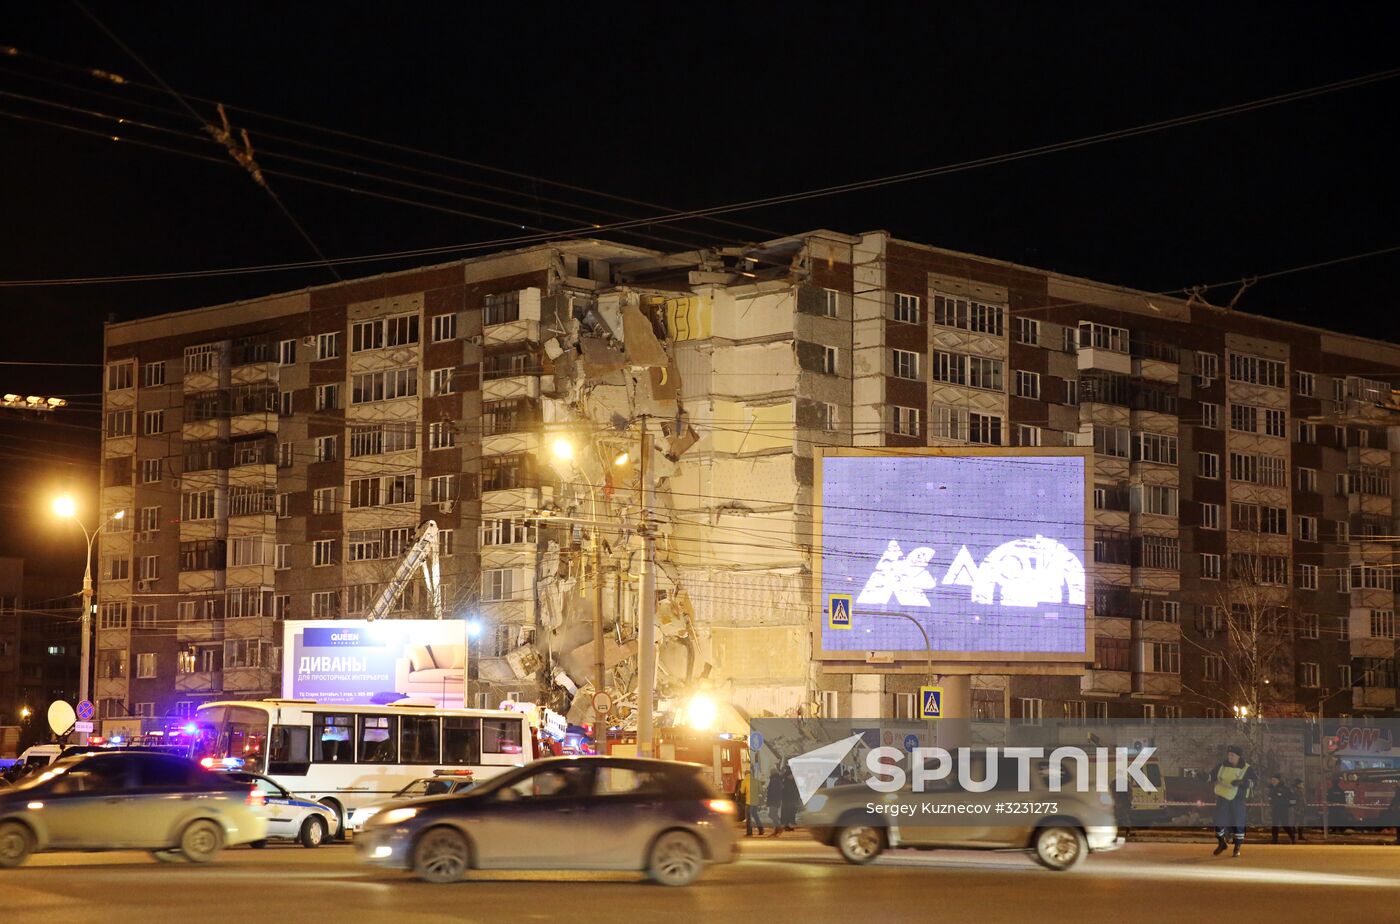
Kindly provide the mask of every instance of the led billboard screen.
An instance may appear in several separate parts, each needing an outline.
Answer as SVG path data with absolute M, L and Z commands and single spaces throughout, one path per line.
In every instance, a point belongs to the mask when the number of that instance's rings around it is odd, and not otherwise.
M 467 650 L 466 623 L 460 620 L 410 620 L 389 619 L 370 622 L 365 620 L 288 620 L 284 625 L 283 666 L 283 697 L 341 704 L 386 704 L 405 699 L 432 701 L 443 707 L 464 707 Z
M 819 502 L 816 516 L 821 657 L 864 657 L 870 651 L 904 653 L 910 658 L 923 658 L 930 647 L 939 660 L 1084 661 L 1089 653 L 1086 600 L 1087 527 L 1086 492 L 1091 463 L 1087 450 L 826 449 L 818 457 Z

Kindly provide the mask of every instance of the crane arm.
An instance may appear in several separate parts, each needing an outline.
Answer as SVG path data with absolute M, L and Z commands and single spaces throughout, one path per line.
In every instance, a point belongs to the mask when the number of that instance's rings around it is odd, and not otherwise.
M 433 618 L 439 619 L 443 618 L 439 557 L 440 553 L 439 529 L 435 521 L 429 520 L 421 526 L 413 542 L 405 552 L 394 575 L 366 617 L 371 621 L 385 616 L 413 579 L 415 570 L 421 569 Z

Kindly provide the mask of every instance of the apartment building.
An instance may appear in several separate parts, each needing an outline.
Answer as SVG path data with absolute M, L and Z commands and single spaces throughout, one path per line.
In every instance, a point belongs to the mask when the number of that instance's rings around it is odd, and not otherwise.
M 103 511 L 129 510 L 102 538 L 95 690 L 105 715 L 181 715 L 212 696 L 271 696 L 279 690 L 280 619 L 363 615 L 425 519 L 444 529 L 443 589 L 449 616 L 481 623 L 468 668 L 473 702 L 538 699 L 587 722 L 598 657 L 591 638 L 596 593 L 606 628 L 603 683 L 625 707 L 635 693 L 643 429 L 651 441 L 649 523 L 656 536 L 660 684 L 663 701 L 706 686 L 746 714 L 911 715 L 920 664 L 833 665 L 812 660 L 813 446 L 1093 446 L 1095 659 L 1082 676 L 974 676 L 974 707 L 983 718 L 1139 718 L 1218 714 L 1230 704 L 1228 626 L 1266 608 L 1288 642 L 1270 693 L 1272 709 L 1356 714 L 1395 707 L 1392 477 L 1400 437 L 1390 399 L 1400 347 L 868 234 L 817 232 L 748 246 L 670 255 L 590 240 L 557 243 L 244 302 L 108 326 Z M 421 616 L 421 600 L 407 595 L 398 613 Z

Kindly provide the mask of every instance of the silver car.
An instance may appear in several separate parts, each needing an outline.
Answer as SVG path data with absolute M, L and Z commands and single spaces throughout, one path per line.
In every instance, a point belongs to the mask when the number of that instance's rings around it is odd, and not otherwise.
M 268 836 L 262 794 L 248 784 L 235 782 L 181 757 L 157 753 L 111 751 L 63 758 L 0 793 L 0 867 L 18 867 L 36 850 L 146 849 L 162 860 L 184 859 L 200 863 L 212 860 L 222 847 L 262 840 Z
M 1052 870 L 1071 870 L 1091 853 L 1117 849 L 1123 842 L 1118 833 L 1111 793 L 1078 792 L 1067 776 L 1058 792 L 1049 789 L 1044 761 L 1030 775 L 1030 788 L 1023 790 L 1013 786 L 982 792 L 968 791 L 945 779 L 918 793 L 907 787 L 892 793 L 881 793 L 860 782 L 817 791 L 797 819 L 819 842 L 835 847 L 847 862 L 859 865 L 871 862 L 887 848 L 1028 850 L 1037 862 Z M 1017 782 L 1014 761 L 999 774 L 1000 780 Z M 985 779 L 981 767 L 975 767 L 972 779 Z
M 371 817 L 355 842 L 363 858 L 375 865 L 411 869 L 422 879 L 436 883 L 455 882 L 472 869 L 639 870 L 663 885 L 681 886 L 695 881 L 707 863 L 732 862 L 735 851 L 735 803 L 714 793 L 700 765 L 648 759 L 579 756 L 544 759 L 500 775 L 462 795 L 438 796 L 400 803 Z

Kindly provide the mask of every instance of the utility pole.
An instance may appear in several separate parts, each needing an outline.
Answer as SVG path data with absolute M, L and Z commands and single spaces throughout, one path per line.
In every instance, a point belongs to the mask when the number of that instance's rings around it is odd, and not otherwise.
M 597 514 L 596 493 L 589 484 L 592 503 L 592 524 L 590 528 L 593 556 L 593 631 L 595 662 L 594 687 L 596 695 L 605 692 L 605 677 L 606 667 L 604 651 L 603 580 L 600 528 Z M 598 715 L 595 708 L 594 741 L 603 743 L 599 753 L 606 753 L 607 718 Z
M 639 619 L 639 654 L 638 733 L 637 737 L 638 757 L 654 757 L 653 730 L 655 705 L 654 700 L 656 675 L 654 539 L 650 522 L 650 511 L 653 489 L 649 458 L 651 451 L 651 437 L 647 430 L 647 420 L 643 416 L 640 421 L 641 434 L 640 485 L 640 522 L 644 545 L 640 586 Z

